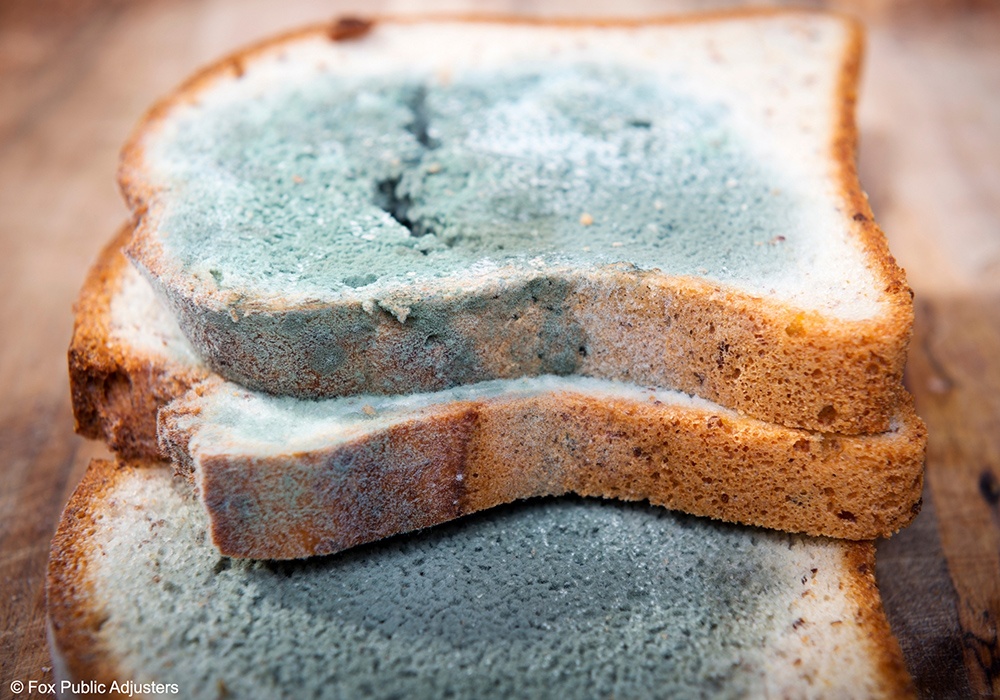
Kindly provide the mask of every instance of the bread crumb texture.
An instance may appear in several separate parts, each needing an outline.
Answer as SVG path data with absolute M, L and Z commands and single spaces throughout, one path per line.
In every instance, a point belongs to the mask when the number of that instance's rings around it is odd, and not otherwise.
M 862 627 L 862 605 L 847 592 L 858 574 L 845 564 L 850 548 L 867 547 L 728 526 L 639 505 L 568 499 L 530 502 L 474 516 L 457 523 L 331 557 L 292 564 L 221 559 L 204 538 L 205 516 L 198 504 L 184 497 L 164 469 L 127 469 L 115 474 L 115 488 L 89 504 L 89 539 L 61 542 L 87 551 L 82 572 L 50 571 L 50 588 L 70 574 L 83 577 L 75 605 L 102 613 L 94 647 L 121 677 L 179 683 L 185 697 L 216 697 L 221 687 L 234 697 L 277 695 L 353 697 L 550 697 L 555 690 L 567 697 L 714 696 L 879 697 L 900 692 L 899 678 L 883 676 L 883 652 L 878 608 Z M 60 624 L 57 646 L 69 630 Z

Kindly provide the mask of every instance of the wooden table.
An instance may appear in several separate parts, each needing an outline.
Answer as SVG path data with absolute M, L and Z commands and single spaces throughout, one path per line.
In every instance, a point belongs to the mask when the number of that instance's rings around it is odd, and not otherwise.
M 1000 692 L 1000 405 L 1000 71 L 1000 15 L 983 4 L 934 1 L 921 8 L 888 0 L 839 4 L 870 23 L 870 48 L 860 106 L 861 173 L 876 213 L 917 294 L 917 320 L 907 380 L 930 431 L 924 510 L 912 527 L 880 546 L 878 575 L 888 613 L 921 691 L 929 697 L 991 695 Z M 92 456 L 104 454 L 104 448 L 74 436 L 64 360 L 72 323 L 71 306 L 89 263 L 127 213 L 114 187 L 117 149 L 145 107 L 199 65 L 250 40 L 340 12 L 471 10 L 473 1 L 336 3 L 293 0 L 61 1 L 7 0 L 0 8 L 0 504 L 0 698 L 10 697 L 10 680 L 51 680 L 44 630 L 44 577 L 48 545 L 61 509 Z M 573 3 L 497 0 L 474 5 L 480 10 L 550 14 L 579 14 Z M 587 4 L 589 13 L 639 14 L 686 8 L 682 0 L 667 3 L 608 1 Z

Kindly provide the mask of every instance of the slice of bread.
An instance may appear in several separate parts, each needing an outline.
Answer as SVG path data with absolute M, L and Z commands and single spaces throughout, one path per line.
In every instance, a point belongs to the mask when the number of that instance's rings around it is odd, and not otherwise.
M 52 545 L 47 586 L 50 639 L 57 677 L 103 685 L 133 683 L 148 698 L 151 684 L 177 684 L 162 691 L 182 697 L 664 697 L 913 697 L 913 688 L 883 613 L 873 574 L 873 546 L 728 526 L 639 505 L 580 500 L 549 500 L 500 509 L 414 536 L 401 537 L 342 555 L 292 564 L 234 561 L 223 558 L 204 540 L 205 515 L 163 468 L 132 468 L 95 461 L 67 506 Z
M 76 304 L 74 332 L 68 354 L 69 376 L 77 432 L 85 437 L 104 440 L 113 451 L 126 458 L 156 458 L 158 454 L 156 435 L 157 410 L 211 374 L 193 350 L 170 313 L 156 297 L 148 283 L 120 252 L 131 235 L 132 227 L 126 224 L 106 247 L 89 273 Z
M 78 429 L 89 437 L 104 437 L 121 456 L 176 458 L 179 468 L 196 482 L 212 516 L 214 541 L 229 555 L 294 559 L 441 522 L 498 503 L 540 494 L 567 492 L 654 501 L 669 507 L 732 521 L 855 539 L 890 534 L 910 522 L 920 504 L 925 429 L 906 401 L 900 405 L 891 432 L 872 436 L 843 436 L 786 428 L 742 416 L 707 401 L 666 390 L 579 377 L 502 380 L 419 396 L 374 396 L 312 401 L 256 395 L 214 377 L 164 412 L 164 452 L 156 449 L 156 412 L 210 376 L 146 283 L 116 247 L 128 233 L 123 230 L 104 251 L 81 293 L 69 364 Z M 339 463 L 355 462 L 356 473 L 345 482 L 337 473 Z M 393 507 L 374 507 L 393 497 Z
M 853 105 L 861 42 L 859 27 L 838 16 L 792 11 L 721 15 L 681 21 L 571 22 L 397 19 L 314 28 L 234 54 L 195 76 L 149 112 L 123 150 L 119 181 L 139 224 L 127 253 L 166 299 L 185 333 L 213 370 L 245 386 L 298 397 L 426 391 L 491 379 L 543 374 L 576 374 L 669 387 L 702 396 L 771 423 L 848 434 L 886 431 L 896 413 L 912 317 L 911 293 L 872 216 L 855 174 Z
M 191 479 L 210 516 L 212 540 L 225 556 L 284 559 L 331 553 L 388 536 L 433 525 L 519 499 L 568 493 L 648 502 L 692 514 L 789 531 L 852 539 L 888 536 L 909 523 L 920 508 L 926 430 L 906 402 L 889 432 L 871 436 L 840 436 L 787 428 L 740 416 L 717 405 L 675 392 L 589 378 L 547 377 L 492 381 L 429 394 L 387 397 L 371 395 L 312 401 L 254 393 L 220 380 L 206 382 L 160 411 L 160 446 Z

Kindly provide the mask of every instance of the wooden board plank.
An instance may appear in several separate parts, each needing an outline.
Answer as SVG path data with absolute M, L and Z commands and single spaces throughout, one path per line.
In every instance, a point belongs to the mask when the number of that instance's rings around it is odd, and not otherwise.
M 4 632 L 0 638 L 0 698 L 8 693 L 11 680 L 51 682 L 51 664 L 46 644 L 44 580 L 48 556 L 48 544 L 63 506 L 92 457 L 107 454 L 103 446 L 83 441 L 66 428 L 73 423 L 69 398 L 65 394 L 53 401 L 21 406 L 0 417 L 0 454 L 5 458 L 0 474 L 0 571 L 0 615 Z
M 958 700 L 972 696 L 965 665 L 957 609 L 960 602 L 951 581 L 940 542 L 935 504 L 929 486 L 925 483 L 923 509 L 911 526 L 889 539 L 880 541 L 877 546 L 876 575 L 886 614 L 893 632 L 897 637 L 920 697 L 938 700 Z
M 998 641 L 998 621 L 1000 617 L 1000 390 L 1000 296 L 926 300 L 917 305 L 917 321 L 910 359 L 909 376 L 919 412 L 927 423 L 929 432 L 927 479 L 937 512 L 942 548 L 959 601 L 958 610 L 963 651 L 972 691 L 983 696 L 1000 695 L 1000 645 Z

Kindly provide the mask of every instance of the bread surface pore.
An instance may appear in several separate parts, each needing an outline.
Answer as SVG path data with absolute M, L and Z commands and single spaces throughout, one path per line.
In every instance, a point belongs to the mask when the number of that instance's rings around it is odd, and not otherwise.
M 319 31 L 269 45 L 219 64 L 152 110 L 124 151 L 119 180 L 132 207 L 144 214 L 128 252 L 170 302 L 185 332 L 216 371 L 247 386 L 304 397 L 434 390 L 468 382 L 546 373 L 591 375 L 675 387 L 780 424 L 851 434 L 886 430 L 896 404 L 911 319 L 909 292 L 876 227 L 855 216 L 853 166 L 842 164 L 858 48 L 857 28 L 841 20 L 807 13 L 771 14 L 696 22 L 606 26 L 481 22 L 380 22 L 360 39 L 338 44 Z M 774 92 L 778 79 L 798 89 Z

